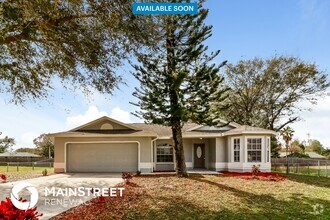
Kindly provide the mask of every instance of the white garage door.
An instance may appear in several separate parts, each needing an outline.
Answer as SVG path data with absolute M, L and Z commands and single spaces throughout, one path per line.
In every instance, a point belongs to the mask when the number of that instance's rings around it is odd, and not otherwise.
M 136 172 L 138 169 L 138 147 L 137 143 L 88 143 L 81 144 L 76 143 L 72 144 L 67 144 L 67 172 Z

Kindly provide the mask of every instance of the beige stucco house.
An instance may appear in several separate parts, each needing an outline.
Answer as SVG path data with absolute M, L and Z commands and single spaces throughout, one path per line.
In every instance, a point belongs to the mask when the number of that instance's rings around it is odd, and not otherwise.
M 143 173 L 147 173 L 159 171 L 171 171 L 175 170 L 175 158 L 170 128 L 164 126 L 139 123 L 132 123 L 128 124 L 117 121 L 108 117 L 102 117 L 98 119 L 69 131 L 51 134 L 50 136 L 54 137 L 55 149 L 54 167 L 56 172 L 133 172 L 140 171 Z M 270 171 L 271 167 L 270 158 L 270 136 L 276 134 L 274 131 L 232 123 L 227 123 L 223 122 L 225 126 L 217 127 L 213 127 L 194 124 L 193 123 L 187 124 L 183 127 L 183 141 L 187 170 L 198 169 L 206 169 L 220 171 L 236 171 L 240 172 L 251 171 L 252 164 L 260 165 L 261 170 L 266 171 Z

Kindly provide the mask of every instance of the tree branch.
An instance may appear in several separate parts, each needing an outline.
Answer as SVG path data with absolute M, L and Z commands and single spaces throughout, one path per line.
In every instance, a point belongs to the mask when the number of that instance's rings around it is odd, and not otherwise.
M 297 117 L 290 119 L 290 120 L 283 124 L 278 128 L 276 129 L 276 133 L 277 132 L 287 125 L 288 124 L 289 124 L 299 119 L 299 117 Z
M 50 20 L 43 22 L 32 22 L 30 23 L 38 24 L 43 23 L 47 26 L 54 26 L 56 27 L 63 23 L 71 21 L 77 19 L 93 17 L 97 16 L 94 14 L 85 14 L 83 15 L 75 15 L 64 17 L 54 20 Z M 6 37 L 2 40 L 0 40 L 0 45 L 9 44 L 13 42 L 19 41 L 22 40 L 39 41 L 38 39 L 34 39 L 29 36 L 29 35 L 25 33 L 22 33 L 18 34 Z

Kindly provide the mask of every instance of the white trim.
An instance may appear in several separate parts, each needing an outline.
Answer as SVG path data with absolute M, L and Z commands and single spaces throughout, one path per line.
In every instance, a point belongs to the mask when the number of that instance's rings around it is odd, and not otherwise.
M 231 144 L 231 146 L 230 147 L 232 152 L 231 157 L 231 161 L 234 163 L 241 163 L 242 161 L 242 140 L 240 136 L 236 136 L 238 137 L 232 137 L 230 142 Z M 234 143 L 235 139 L 238 139 L 239 141 L 239 161 L 237 162 L 235 162 L 235 154 Z
M 153 163 L 151 162 L 140 162 L 140 169 L 153 169 Z
M 154 165 L 155 167 L 154 160 L 154 145 L 156 141 L 158 138 L 157 136 L 156 138 L 151 140 L 151 158 L 152 168 L 151 172 L 155 171 L 154 170 Z
M 228 167 L 228 163 L 226 162 L 216 162 L 215 165 L 215 169 L 224 169 Z
M 68 141 L 70 142 L 65 142 L 64 147 L 64 164 L 65 164 L 64 168 L 64 172 L 68 171 L 67 170 L 67 154 L 66 156 L 67 150 L 67 145 L 70 144 L 95 144 L 112 143 L 124 144 L 127 143 L 136 143 L 138 148 L 138 171 L 140 171 L 140 142 L 138 141 L 78 141 L 76 142 L 72 141 Z
M 140 130 L 138 129 L 133 126 L 129 124 L 126 124 L 122 122 L 116 120 L 107 116 L 103 116 L 99 118 L 89 122 L 77 127 L 70 130 L 68 131 L 76 131 L 81 129 L 82 128 L 86 127 L 103 120 L 107 120 L 113 123 L 118 124 L 122 126 L 136 131 Z
M 228 164 L 228 169 L 239 169 L 252 170 L 252 166 L 255 165 L 260 165 L 260 169 L 269 169 L 271 168 L 271 164 L 269 163 L 250 162 L 246 163 L 241 163 L 243 164 L 235 163 L 228 163 L 227 166 Z
M 270 137 L 266 137 L 265 152 L 265 159 L 266 157 L 265 163 L 270 163 L 271 161 L 271 139 Z M 268 154 L 268 158 L 267 159 L 267 154 Z M 268 147 L 267 145 L 268 143 Z M 269 155 L 268 153 L 269 152 Z
M 54 166 L 55 170 L 57 167 L 58 169 L 63 168 L 65 169 L 65 163 L 60 163 L 54 162 Z
M 187 168 L 193 168 L 193 163 L 191 162 L 185 162 Z
M 192 164 L 191 168 L 194 168 L 194 144 L 192 139 Z

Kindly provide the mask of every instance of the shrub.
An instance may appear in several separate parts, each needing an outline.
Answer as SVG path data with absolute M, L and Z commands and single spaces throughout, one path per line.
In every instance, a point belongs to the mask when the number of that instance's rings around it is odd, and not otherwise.
M 0 174 L 0 177 L 4 183 L 5 181 L 6 183 L 7 177 L 5 174 Z
M 131 182 L 129 181 L 133 178 L 133 174 L 129 172 L 123 172 L 122 174 L 122 178 L 125 182 L 126 183 Z
M 21 210 L 15 207 L 12 202 L 9 198 L 5 198 L 7 199 L 3 201 L 1 201 L 0 208 L 0 219 L 4 219 L 13 220 L 11 219 L 20 220 L 37 220 L 43 215 L 35 210 L 38 208 L 34 208 L 26 210 Z M 21 197 L 20 201 L 24 202 L 27 200 L 23 200 Z
M 44 176 L 47 176 L 48 171 L 46 170 L 48 169 L 44 169 L 42 172 L 43 177 Z
M 261 171 L 260 170 L 260 165 L 253 165 L 252 168 L 252 176 L 258 176 L 259 175 Z

